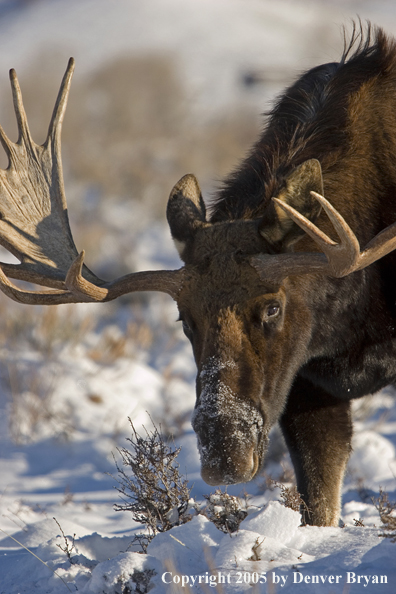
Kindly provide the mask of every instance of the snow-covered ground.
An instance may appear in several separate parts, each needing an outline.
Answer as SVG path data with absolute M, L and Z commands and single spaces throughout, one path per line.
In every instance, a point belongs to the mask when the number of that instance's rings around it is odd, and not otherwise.
M 125 298 L 120 304 L 66 306 L 47 311 L 0 302 L 0 513 L 0 594 L 53 594 L 75 592 L 116 594 L 145 591 L 144 575 L 153 594 L 177 592 L 293 592 L 338 593 L 378 592 L 394 594 L 396 581 L 396 544 L 383 537 L 380 519 L 371 498 L 378 498 L 380 486 L 396 501 L 396 406 L 391 389 L 356 404 L 354 446 L 345 483 L 342 512 L 343 528 L 300 527 L 299 514 L 279 503 L 279 490 L 265 489 L 265 475 L 286 483 L 290 478 L 290 462 L 276 430 L 264 475 L 252 483 L 227 489 L 233 495 L 250 494 L 248 514 L 236 534 L 224 534 L 203 515 L 154 538 L 145 556 L 130 544 L 139 528 L 127 512 L 113 511 L 118 500 L 114 455 L 131 433 L 128 416 L 139 431 L 151 427 L 151 418 L 182 447 L 178 464 L 192 485 L 192 495 L 200 504 L 212 490 L 200 478 L 196 440 L 189 422 L 194 403 L 194 366 L 191 350 L 178 325 L 175 305 L 164 295 Z M 70 54 L 77 59 L 77 80 L 117 56 L 155 52 L 172 54 L 186 83 L 191 118 L 213 119 L 231 104 L 247 104 L 258 113 L 267 109 L 270 98 L 282 88 L 275 74 L 282 70 L 284 79 L 312 64 L 337 59 L 341 45 L 340 26 L 358 14 L 396 34 L 396 12 L 393 2 L 315 2 L 259 0 L 47 0 L 26 2 L 0 2 L 0 86 L 5 86 L 7 69 L 15 66 L 22 82 L 39 55 L 45 69 L 61 73 Z M 139 250 L 133 261 L 136 268 L 180 265 L 166 226 L 146 213 L 135 222 L 126 214 L 123 228 L 116 228 L 120 243 L 129 232 Z M 248 89 L 240 84 L 242 73 L 269 71 L 268 84 Z M 68 559 L 61 529 L 70 541 L 75 534 L 75 547 Z

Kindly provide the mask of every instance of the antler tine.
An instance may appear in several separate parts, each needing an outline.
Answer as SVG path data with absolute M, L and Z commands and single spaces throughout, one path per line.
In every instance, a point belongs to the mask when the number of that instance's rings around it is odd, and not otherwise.
M 55 141 L 60 139 L 60 134 L 64 116 L 66 109 L 72 78 L 75 66 L 75 60 L 71 57 L 68 63 L 67 68 L 63 77 L 54 108 L 49 126 L 47 138 L 51 138 Z
M 79 299 L 74 296 L 70 291 L 64 290 L 50 291 L 52 290 L 43 290 L 39 292 L 28 291 L 22 289 L 11 282 L 4 272 L 2 267 L 0 264 L 0 290 L 11 299 L 19 303 L 34 305 L 54 305 L 79 302 Z
M 8 138 L 2 126 L 0 124 L 0 141 L 6 153 L 10 163 L 11 160 L 11 142 Z
M 321 205 L 325 211 L 340 239 L 339 243 L 335 242 L 324 233 L 314 224 L 302 215 L 292 207 L 277 198 L 272 198 L 282 210 L 313 239 L 327 257 L 330 270 L 333 276 L 341 277 L 348 273 L 351 269 L 355 269 L 360 253 L 360 248 L 359 243 L 355 235 L 339 212 L 321 195 L 312 191 L 311 194 Z
M 359 255 L 360 249 L 359 243 L 356 236 L 342 216 L 325 197 L 311 190 L 311 195 L 319 202 L 324 209 L 339 237 L 343 245 L 350 245 L 353 250 Z
M 338 244 L 331 239 L 310 221 L 293 208 L 277 198 L 273 198 L 277 205 L 314 240 L 323 253 L 307 253 L 303 252 L 283 253 L 275 255 L 261 254 L 252 258 L 251 263 L 263 280 L 268 280 L 278 283 L 288 276 L 301 274 L 316 273 L 325 274 L 340 278 L 356 271 L 363 269 L 396 249 L 396 223 L 389 226 L 379 233 L 369 242 L 364 251 L 360 252 L 359 242 L 351 229 L 339 212 L 321 195 L 312 191 L 311 195 L 319 202 L 324 209 L 340 239 Z
M 363 252 L 360 254 L 359 261 L 355 269 L 358 270 L 363 269 L 375 261 L 385 256 L 396 249 L 396 223 L 394 223 L 375 236 L 367 245 Z
M 79 296 L 81 301 L 105 301 L 108 296 L 109 291 L 106 288 L 100 287 L 86 280 L 82 275 L 82 270 L 85 253 L 83 250 L 71 265 L 65 279 L 65 285 L 70 291 L 72 293 Z
M 9 73 L 12 91 L 13 99 L 14 109 L 16 116 L 18 128 L 18 145 L 24 138 L 30 144 L 32 144 L 32 140 L 29 129 L 26 114 L 23 103 L 22 94 L 16 72 L 14 69 L 11 69 Z
M 336 242 L 333 241 L 314 224 L 295 209 L 286 203 L 275 197 L 271 199 L 301 228 L 316 242 L 324 252 L 327 248 L 327 247 L 336 245 Z

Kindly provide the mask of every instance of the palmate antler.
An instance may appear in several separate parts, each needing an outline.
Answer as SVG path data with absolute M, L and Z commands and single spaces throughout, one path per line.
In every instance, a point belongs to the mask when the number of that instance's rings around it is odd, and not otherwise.
M 102 281 L 83 264 L 84 251 L 79 256 L 70 230 L 63 181 L 61 157 L 61 129 L 74 67 L 74 60 L 70 59 L 58 93 L 46 140 L 42 146 L 35 144 L 30 134 L 20 88 L 15 71 L 9 71 L 19 135 L 16 143 L 11 142 L 0 126 L 0 139 L 9 159 L 8 170 L 0 170 L 0 243 L 21 261 L 18 265 L 0 263 L 0 289 L 11 298 L 22 303 L 41 304 L 54 304 L 90 301 L 107 301 L 133 291 L 162 291 L 176 298 L 181 285 L 183 270 L 133 273 L 110 282 Z M 35 292 L 22 290 L 10 281 L 8 277 L 27 281 L 55 289 Z
M 396 247 L 396 223 L 389 226 L 373 238 L 362 252 L 356 236 L 339 212 L 322 196 L 315 192 L 311 192 L 312 196 L 320 203 L 330 220 L 340 240 L 337 244 L 314 224 L 289 205 L 276 198 L 272 198 L 282 210 L 300 227 L 311 237 L 320 248 L 323 253 L 288 253 L 273 255 L 260 255 L 252 258 L 251 262 L 263 279 L 278 282 L 291 275 L 317 273 L 340 278 L 366 267 L 393 251 Z

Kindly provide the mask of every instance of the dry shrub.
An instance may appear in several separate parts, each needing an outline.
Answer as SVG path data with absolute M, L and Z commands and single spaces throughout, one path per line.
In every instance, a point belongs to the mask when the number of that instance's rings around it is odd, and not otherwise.
M 372 498 L 372 501 L 378 512 L 385 531 L 381 536 L 391 538 L 391 542 L 396 542 L 396 502 L 389 501 L 389 496 L 380 486 L 379 493 L 379 498 Z
M 260 550 L 261 546 L 265 540 L 265 536 L 261 540 L 258 536 L 255 541 L 254 545 L 252 545 L 252 553 L 251 557 L 248 558 L 248 560 L 255 561 L 260 561 L 261 559 L 260 554 L 261 554 Z
M 247 500 L 243 500 L 238 497 L 229 495 L 229 494 L 218 489 L 214 494 L 205 495 L 205 497 L 208 502 L 204 510 L 206 517 L 215 524 L 216 527 L 223 532 L 228 533 L 232 533 L 237 531 L 241 522 L 246 518 L 248 505 Z
M 62 536 L 62 539 L 59 535 L 59 539 L 61 542 L 56 545 L 61 551 L 65 553 L 71 565 L 75 564 L 72 554 L 73 552 L 78 553 L 75 546 L 75 542 L 76 534 L 71 537 L 67 537 L 64 532 L 58 520 L 54 517 L 53 519 L 58 526 Z
M 126 583 L 123 576 L 120 576 L 119 580 L 119 584 L 122 589 L 119 594 L 145 594 L 149 592 L 152 588 L 151 579 L 156 574 L 155 570 L 149 568 L 141 571 L 134 569 L 133 573 L 128 577 Z
M 219 490 L 205 497 L 208 502 L 202 512 L 190 497 L 191 488 L 185 478 L 181 476 L 176 459 L 181 449 L 168 445 L 154 423 L 152 431 L 147 431 L 144 437 L 138 435 L 131 421 L 132 437 L 127 439 L 131 448 L 118 448 L 122 463 L 121 467 L 116 460 L 118 491 L 124 503 L 115 504 L 116 511 L 128 511 L 132 513 L 133 520 L 145 526 L 148 533 L 136 535 L 132 543 L 139 543 L 144 553 L 155 535 L 187 522 L 197 513 L 203 513 L 221 532 L 232 533 L 238 530 L 240 524 L 247 516 L 248 502 L 246 496 L 244 500 Z
M 272 490 L 276 488 L 280 489 L 280 501 L 284 506 L 289 508 L 295 511 L 302 513 L 302 520 L 305 524 L 305 516 L 309 517 L 311 512 L 301 497 L 300 493 L 298 492 L 297 487 L 294 483 L 287 485 L 281 482 L 279 482 L 268 477 L 266 480 L 267 487 Z
M 284 506 L 289 508 L 295 511 L 300 511 L 301 505 L 303 505 L 303 502 L 295 484 L 288 486 L 275 480 L 271 480 L 271 488 L 280 488 L 280 496 L 281 502 Z
M 145 526 L 148 531 L 148 535 L 138 535 L 136 538 L 145 553 L 148 544 L 157 533 L 169 530 L 175 526 L 183 524 L 191 520 L 191 516 L 189 512 L 191 487 L 188 486 L 188 481 L 180 475 L 179 468 L 176 459 L 182 448 L 175 448 L 165 443 L 157 427 L 153 423 L 153 431 L 146 431 L 146 437 L 139 436 L 130 420 L 132 431 L 132 437 L 127 439 L 132 449 L 118 448 L 122 463 L 121 467 L 116 461 L 118 490 L 124 503 L 115 504 L 116 511 L 127 511 L 131 512 L 133 520 Z

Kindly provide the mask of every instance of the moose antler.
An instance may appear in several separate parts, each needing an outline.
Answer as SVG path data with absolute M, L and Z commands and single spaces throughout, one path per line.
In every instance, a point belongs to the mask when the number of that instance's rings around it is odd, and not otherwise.
M 290 275 L 314 273 L 320 273 L 339 278 L 346 276 L 355 271 L 362 269 L 396 249 L 396 223 L 389 226 L 373 238 L 362 253 L 356 236 L 339 212 L 322 196 L 315 192 L 311 192 L 312 196 L 321 204 L 332 224 L 340 240 L 338 244 L 324 233 L 313 223 L 288 204 L 276 198 L 272 198 L 282 210 L 315 241 L 323 253 L 287 253 L 275 255 L 260 255 L 252 258 L 251 263 L 263 278 L 278 282 Z
M 83 264 L 84 251 L 79 256 L 70 230 L 63 181 L 61 157 L 61 130 L 75 62 L 71 57 L 62 81 L 50 123 L 46 140 L 42 146 L 35 144 L 30 134 L 20 88 L 15 71 L 11 69 L 10 76 L 14 106 L 18 127 L 18 139 L 16 143 L 10 141 L 0 125 L 0 140 L 9 159 L 8 169 L 0 171 L 0 243 L 21 261 L 17 265 L 0 263 L 0 289 L 14 300 L 25 303 L 48 304 L 88 301 L 108 301 L 128 292 L 139 291 L 163 291 L 176 298 L 184 271 L 156 271 L 130 274 L 110 282 L 101 280 Z M 22 290 L 10 281 L 9 277 L 57 289 L 34 292 Z

